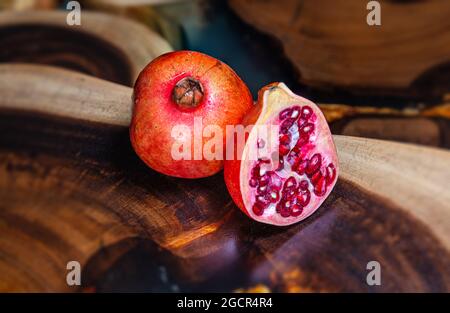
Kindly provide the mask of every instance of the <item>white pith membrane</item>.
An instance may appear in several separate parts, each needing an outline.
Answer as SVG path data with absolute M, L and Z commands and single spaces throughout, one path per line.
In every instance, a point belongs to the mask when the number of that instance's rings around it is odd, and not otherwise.
M 258 132 L 256 127 L 251 131 L 243 151 L 240 172 L 240 188 L 245 206 L 250 216 L 256 220 L 265 223 L 277 225 L 289 225 L 305 219 L 317 210 L 332 190 L 337 180 L 339 168 L 335 146 L 326 120 L 319 108 L 312 102 L 302 97 L 295 95 L 284 83 L 280 83 L 264 92 L 263 97 L 263 107 L 255 126 L 272 124 L 277 125 L 282 123 L 279 118 L 279 114 L 286 108 L 299 107 L 311 108 L 313 113 L 307 121 L 312 122 L 315 127 L 313 131 L 309 136 L 309 140 L 299 151 L 300 159 L 309 161 L 314 154 L 319 153 L 321 157 L 321 164 L 319 171 L 325 175 L 327 166 L 333 163 L 335 170 L 336 176 L 326 184 L 326 192 L 319 196 L 314 192 L 314 186 L 311 180 L 313 175 L 299 174 L 292 169 L 287 159 L 289 154 L 279 157 L 284 160 L 283 169 L 277 171 L 278 161 L 269 155 L 260 154 L 257 158 L 270 161 L 266 164 L 254 159 L 249 161 L 251 149 L 261 151 L 258 147 Z M 250 187 L 250 183 L 252 169 L 260 163 L 260 176 L 273 170 L 270 183 L 266 186 L 275 186 L 279 176 L 283 181 L 278 194 L 278 202 L 281 202 L 285 181 L 292 176 L 296 179 L 297 193 L 300 193 L 299 183 L 304 180 L 308 181 L 307 191 L 302 191 L 303 195 L 309 192 L 310 196 L 307 204 L 297 211 L 298 216 L 282 216 L 276 207 L 278 203 L 270 203 L 263 211 L 262 215 L 258 215 L 253 212 L 252 208 L 256 200 L 258 187 Z M 293 148 L 299 139 L 298 128 L 298 116 L 288 132 L 291 138 L 289 146 L 289 151 Z M 291 117 L 295 118 L 297 114 L 293 113 Z M 277 196 L 273 193 L 268 192 L 272 196 Z M 295 206 L 296 200 L 291 204 Z

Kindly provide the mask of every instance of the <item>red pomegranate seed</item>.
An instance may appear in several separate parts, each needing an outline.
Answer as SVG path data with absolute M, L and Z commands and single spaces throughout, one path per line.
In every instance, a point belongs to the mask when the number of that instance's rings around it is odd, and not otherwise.
M 302 109 L 302 111 L 301 118 L 302 118 L 306 120 L 307 120 L 311 117 L 312 113 L 312 109 L 308 106 L 304 106 Z
M 277 212 L 283 217 L 289 217 L 290 215 L 290 208 L 291 204 L 289 200 L 285 201 L 283 201 L 278 204 L 277 207 Z
M 309 184 L 307 180 L 302 180 L 299 184 L 300 191 L 301 190 L 308 190 L 308 188 Z
M 280 198 L 279 196 L 279 192 L 277 191 L 272 190 L 269 195 L 270 197 L 270 202 L 274 203 L 278 202 L 279 198 Z
M 313 174 L 320 168 L 322 159 L 320 153 L 315 153 L 310 160 L 308 165 L 305 171 L 308 176 L 310 176 Z
M 296 188 L 296 181 L 294 177 L 292 176 L 291 176 L 285 181 L 284 185 L 284 189 L 291 189 Z
M 307 169 L 309 165 L 309 161 L 306 159 L 301 161 L 300 162 L 296 168 L 296 172 L 300 175 L 303 175 L 305 173 L 306 167 Z
M 270 174 L 268 173 L 266 173 L 260 177 L 259 180 L 259 185 L 262 186 L 266 186 L 270 181 Z
M 324 177 L 324 173 L 323 175 L 322 170 L 319 169 L 319 170 L 314 173 L 311 177 L 311 183 L 315 186 L 319 180 L 323 177 Z
M 259 178 L 260 174 L 260 167 L 261 166 L 257 165 L 251 170 L 251 177 L 254 178 Z
M 288 161 L 290 164 L 293 159 L 294 161 L 292 165 L 291 163 L 291 170 L 293 171 L 297 171 L 297 169 L 301 160 L 299 159 L 301 158 L 290 158 L 290 156 L 288 156 Z M 291 153 L 293 153 L 292 151 Z
M 270 202 L 270 200 L 267 196 L 263 195 L 260 195 L 256 197 L 256 202 L 257 200 L 258 204 L 264 208 L 268 206 Z
M 293 205 L 290 209 L 290 216 L 294 216 L 295 217 L 301 215 L 303 211 L 303 207 L 297 204 Z
M 304 207 L 309 204 L 311 196 L 310 191 L 306 189 L 307 190 L 299 190 L 299 193 L 296 198 L 297 204 L 298 204 Z
M 255 203 L 252 208 L 253 213 L 258 216 L 261 216 L 265 210 L 261 207 L 256 203 Z
M 279 137 L 279 141 L 280 145 L 289 145 L 291 140 L 290 136 L 287 134 L 281 134 Z
M 281 211 L 279 212 L 282 217 L 289 217 L 290 215 L 290 210 L 288 209 L 281 209 L 283 210 L 279 210 Z
M 290 116 L 291 117 L 289 118 L 296 119 L 300 116 L 300 110 L 301 110 L 300 106 L 295 106 L 291 108 L 292 110 Z
M 280 145 L 279 148 L 279 152 L 281 156 L 284 156 L 288 154 L 290 150 L 288 145 Z
M 257 187 L 257 193 L 258 195 L 262 195 L 266 193 L 267 191 L 267 186 L 261 186 Z
M 255 187 L 259 186 L 258 185 L 258 181 L 256 179 L 252 178 L 249 180 L 249 185 L 254 188 Z
M 296 192 L 296 190 L 294 189 L 287 189 L 284 193 L 285 199 L 290 200 L 295 196 Z
M 334 164 L 331 163 L 327 166 L 326 171 L 326 179 L 327 185 L 329 185 L 335 180 L 336 176 L 336 169 L 334 165 Z
M 283 122 L 280 126 L 280 131 L 282 134 L 286 134 L 292 126 L 295 121 L 294 119 L 289 118 L 284 121 Z
M 301 118 L 299 118 L 297 122 L 298 128 L 300 129 L 307 121 L 305 119 Z
M 310 135 L 314 130 L 314 124 L 310 123 L 305 123 L 300 129 L 300 137 L 304 138 Z
M 276 204 L 276 212 L 278 212 L 279 213 L 281 209 L 281 202 L 280 202 Z
M 322 196 L 326 193 L 327 187 L 326 180 L 323 176 L 316 184 L 314 188 L 314 193 L 318 196 Z
M 309 135 L 305 134 L 302 135 L 304 136 L 300 136 L 297 142 L 292 150 L 298 153 L 300 153 L 302 147 L 307 143 L 308 143 L 309 139 L 310 139 Z
M 282 120 L 286 119 L 287 118 L 291 115 L 292 109 L 290 108 L 286 108 L 288 109 L 285 109 L 279 113 L 279 119 Z

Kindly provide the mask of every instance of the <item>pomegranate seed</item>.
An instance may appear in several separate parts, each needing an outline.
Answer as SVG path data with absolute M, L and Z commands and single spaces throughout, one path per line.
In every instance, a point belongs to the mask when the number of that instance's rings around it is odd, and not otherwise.
M 310 123 L 307 123 L 301 127 L 300 130 L 300 136 L 301 138 L 305 138 L 305 137 L 310 135 L 314 130 L 314 124 Z
M 259 181 L 259 185 L 262 186 L 266 186 L 270 181 L 270 177 L 269 173 L 266 173 L 260 177 Z
M 302 133 L 298 140 L 296 144 L 293 149 L 294 152 L 300 153 L 301 149 L 309 140 L 309 136 Z
M 260 206 L 264 208 L 268 206 L 270 201 L 269 200 L 268 198 L 262 195 L 260 195 L 256 197 L 256 200 Z
M 296 181 L 294 177 L 292 176 L 291 176 L 285 181 L 284 185 L 284 189 L 289 189 L 296 188 Z
M 286 119 L 287 118 L 291 115 L 292 109 L 290 108 L 286 108 L 288 109 L 285 109 L 279 113 L 279 119 L 282 120 Z
M 301 118 L 299 118 L 297 122 L 298 128 L 300 129 L 307 121 L 305 119 Z
M 314 193 L 318 196 L 322 196 L 326 193 L 327 189 L 326 180 L 323 176 L 316 184 L 314 188 Z
M 276 212 L 280 213 L 278 212 L 280 212 L 282 208 L 281 207 L 281 203 L 278 203 L 276 206 Z
M 296 171 L 299 175 L 303 175 L 304 174 L 306 169 L 309 165 L 309 161 L 306 159 L 301 161 L 300 162 L 297 167 L 296 170 Z
M 296 192 L 296 190 L 294 189 L 288 189 L 283 192 L 284 194 L 284 196 L 286 200 L 290 200 L 295 196 Z
M 256 179 L 252 178 L 249 180 L 249 185 L 254 188 L 255 187 L 259 186 L 258 185 L 258 181 Z
M 331 163 L 327 166 L 326 171 L 326 179 L 327 185 L 329 185 L 335 180 L 336 176 L 336 169 L 333 163 Z
M 301 190 L 308 190 L 308 188 L 309 184 L 307 180 L 302 180 L 299 184 L 300 191 Z
M 302 109 L 302 112 L 301 117 L 306 120 L 307 120 L 311 117 L 312 113 L 312 109 L 308 106 L 304 106 Z
M 311 179 L 311 183 L 315 186 L 319 180 L 323 177 L 324 177 L 324 176 L 321 170 L 316 171 L 312 176 Z
M 263 214 L 264 210 L 264 209 L 260 207 L 257 203 L 255 203 L 252 208 L 253 213 L 258 216 L 261 216 Z
M 282 203 L 278 203 L 276 209 L 277 212 L 283 217 L 289 217 L 290 214 L 289 209 L 284 208 Z
M 259 186 L 257 189 L 257 194 L 260 195 L 261 195 L 265 194 L 267 190 L 267 186 Z
M 284 145 L 289 145 L 289 144 L 291 140 L 290 136 L 287 134 L 281 134 L 279 137 L 279 142 L 281 146 L 281 144 Z
M 271 191 L 270 194 L 270 202 L 274 203 L 278 202 L 279 199 L 279 195 L 278 191 Z
M 296 198 L 296 203 L 304 207 L 309 204 L 311 195 L 309 191 L 309 190 L 305 189 L 307 190 L 300 190 L 299 193 Z
M 298 118 L 298 117 L 300 114 L 300 108 L 301 110 L 300 106 L 295 106 L 291 108 L 292 110 L 291 115 L 290 113 L 290 117 L 294 119 Z
M 277 204 L 277 206 L 276 211 L 283 217 L 289 217 L 290 215 L 290 207 L 291 205 L 289 201 L 282 201 L 282 202 Z
M 308 165 L 305 171 L 308 176 L 310 176 L 313 174 L 320 168 L 322 159 L 320 153 L 315 153 L 310 160 Z
M 294 160 L 293 164 L 291 164 L 291 170 L 296 172 L 301 161 L 301 159 L 299 158 L 295 158 L 297 159 L 291 158 Z M 291 163 L 290 160 L 289 159 L 289 155 L 288 157 L 289 163 Z
M 279 148 L 279 152 L 281 156 L 284 156 L 288 154 L 290 150 L 289 147 L 290 146 L 284 145 L 280 145 Z
M 290 215 L 296 217 L 300 215 L 303 211 L 303 207 L 297 204 L 295 205 L 293 205 L 290 209 Z
M 252 169 L 251 173 L 251 177 L 254 178 L 259 178 L 260 174 L 259 176 L 260 172 L 260 167 L 261 166 L 257 165 Z
M 288 118 L 282 123 L 280 127 L 280 131 L 282 134 L 286 134 L 292 126 L 295 121 L 294 119 Z
M 290 215 L 290 210 L 288 209 L 280 209 L 279 214 L 283 217 L 289 217 Z

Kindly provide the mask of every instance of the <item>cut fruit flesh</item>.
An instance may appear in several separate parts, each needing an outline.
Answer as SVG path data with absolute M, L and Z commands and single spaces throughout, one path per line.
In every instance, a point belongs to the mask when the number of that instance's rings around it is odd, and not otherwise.
M 311 101 L 293 94 L 282 82 L 267 88 L 262 95 L 262 106 L 261 111 L 254 125 L 270 125 L 279 127 L 278 146 L 278 161 L 272 152 L 270 155 L 258 155 L 258 159 L 252 160 L 249 153 L 251 149 L 262 150 L 257 143 L 262 141 L 254 127 L 250 134 L 242 155 L 242 160 L 240 164 L 240 189 L 242 196 L 242 200 L 248 215 L 254 219 L 262 222 L 277 225 L 288 225 L 304 219 L 313 213 L 327 197 L 336 183 L 339 168 L 336 151 L 328 125 L 319 108 Z

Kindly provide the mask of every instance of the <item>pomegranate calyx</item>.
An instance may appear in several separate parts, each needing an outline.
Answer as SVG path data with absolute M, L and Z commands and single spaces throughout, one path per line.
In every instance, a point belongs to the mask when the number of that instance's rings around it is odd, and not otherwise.
M 199 81 L 191 77 L 185 77 L 178 82 L 173 89 L 172 93 L 172 97 L 175 103 L 182 108 L 193 108 L 197 107 L 202 100 L 204 94 L 202 85 Z

